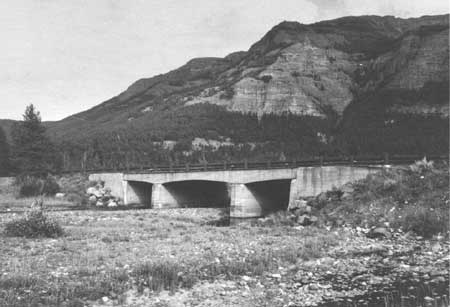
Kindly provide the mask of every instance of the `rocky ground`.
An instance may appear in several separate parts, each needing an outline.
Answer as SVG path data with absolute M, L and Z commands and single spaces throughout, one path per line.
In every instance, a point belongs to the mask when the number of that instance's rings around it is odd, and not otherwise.
M 339 301 L 358 307 L 371 298 L 366 294 L 381 290 L 391 291 L 379 298 L 385 302 L 395 295 L 414 300 L 416 305 L 431 306 L 448 303 L 448 297 L 442 297 L 438 290 L 448 286 L 449 242 L 438 235 L 427 241 L 409 233 L 396 232 L 390 239 L 367 239 L 364 229 L 345 226 L 333 228 L 327 227 L 251 226 L 243 224 L 227 227 L 215 227 L 206 222 L 216 220 L 221 212 L 215 209 L 172 209 L 167 210 L 89 211 L 54 212 L 49 214 L 61 222 L 67 234 L 59 239 L 22 239 L 0 236 L 0 306 L 245 306 L 317 306 Z M 0 218 L 0 228 L 8 221 L 15 218 L 14 214 L 2 214 Z M 395 283 L 399 278 L 403 280 L 406 288 Z M 422 295 L 412 298 L 413 293 Z

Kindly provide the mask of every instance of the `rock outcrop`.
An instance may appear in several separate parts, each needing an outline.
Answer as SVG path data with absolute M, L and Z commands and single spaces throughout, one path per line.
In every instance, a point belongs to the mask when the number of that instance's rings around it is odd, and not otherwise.
M 83 129 L 95 131 L 106 131 L 112 127 L 131 125 L 143 125 L 164 112 L 189 105 L 206 103 L 224 106 L 227 110 L 261 115 L 270 113 L 279 114 L 288 112 L 325 118 L 341 116 L 348 106 L 368 96 L 374 97 L 374 103 L 386 103 L 388 111 L 405 113 L 436 112 L 448 117 L 448 95 L 442 98 L 421 94 L 437 84 L 443 93 L 448 93 L 449 41 L 449 24 L 448 15 L 406 19 L 372 16 L 348 17 L 307 25 L 296 22 L 283 22 L 273 28 L 247 51 L 233 53 L 223 58 L 203 58 L 193 59 L 180 68 L 158 76 L 139 80 L 119 95 L 91 109 L 68 118 L 49 127 L 50 134 L 73 133 L 79 133 L 79 122 L 83 119 Z M 423 97 L 415 100 L 407 99 L 380 98 L 378 94 L 386 92 L 412 92 L 414 97 Z

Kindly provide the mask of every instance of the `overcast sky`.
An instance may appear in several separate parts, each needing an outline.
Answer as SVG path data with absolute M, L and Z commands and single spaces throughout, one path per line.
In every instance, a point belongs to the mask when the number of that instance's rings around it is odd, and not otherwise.
M 423 15 L 448 13 L 448 0 L 256 0 L 64 0 L 0 0 L 0 37 L 2 47 L 0 53 L 0 118 L 20 119 L 26 105 L 32 103 L 36 105 L 44 120 L 58 120 L 91 107 L 118 94 L 139 78 L 148 77 L 179 67 L 193 57 L 214 56 L 222 57 L 237 50 L 246 50 L 276 24 L 284 20 L 308 23 L 350 15 L 392 15 L 400 17 L 415 17 Z

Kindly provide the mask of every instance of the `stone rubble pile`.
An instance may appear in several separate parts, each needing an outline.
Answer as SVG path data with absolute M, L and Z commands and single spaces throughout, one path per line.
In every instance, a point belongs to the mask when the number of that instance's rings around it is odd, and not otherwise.
M 108 208 L 116 207 L 120 205 L 123 205 L 122 201 L 118 198 L 112 195 L 110 189 L 104 186 L 104 182 L 97 182 L 97 184 L 88 188 L 86 192 L 88 199 L 89 204 L 93 206 L 102 207 L 110 207 Z
M 311 213 L 312 209 L 311 206 L 308 205 L 306 200 L 300 199 L 299 200 L 295 200 L 288 208 L 288 212 L 294 215 L 296 223 L 302 226 L 305 226 L 313 224 L 317 222 L 318 218 Z

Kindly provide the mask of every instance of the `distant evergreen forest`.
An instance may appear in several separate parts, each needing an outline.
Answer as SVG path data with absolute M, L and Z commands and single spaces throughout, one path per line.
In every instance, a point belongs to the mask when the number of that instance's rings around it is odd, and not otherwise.
M 136 125 L 97 135 L 91 138 L 78 141 L 67 140 L 57 146 L 61 157 L 60 167 L 66 170 L 83 168 L 96 169 L 134 168 L 144 166 L 191 163 L 189 164 L 241 161 L 245 159 L 249 161 L 263 161 L 298 160 L 321 156 L 338 157 L 383 155 L 384 153 L 404 155 L 419 154 L 417 155 L 448 154 L 449 142 L 448 119 L 437 115 L 417 115 L 388 113 L 371 109 L 364 111 L 351 109 L 340 121 L 336 118 L 331 120 L 308 116 L 299 116 L 291 114 L 279 115 L 264 115 L 259 118 L 255 115 L 229 112 L 218 106 L 206 104 L 180 108 L 163 114 L 144 129 Z M 207 146 L 192 151 L 191 142 L 196 138 L 234 142 L 234 146 L 223 145 L 217 149 Z M 162 141 L 175 141 L 174 146 L 164 145 Z
M 448 118 L 433 114 L 427 115 L 415 115 L 387 112 L 385 107 L 368 103 L 349 107 L 342 118 L 330 115 L 327 119 L 309 116 L 301 116 L 290 114 L 279 115 L 267 114 L 260 117 L 256 115 L 230 112 L 221 107 L 208 104 L 200 104 L 164 111 L 143 126 L 142 122 L 132 123 L 118 129 L 93 135 L 89 137 L 66 139 L 55 143 L 47 150 L 54 150 L 50 165 L 51 172 L 103 169 L 107 170 L 147 167 L 158 165 L 174 165 L 208 163 L 234 162 L 246 160 L 250 162 L 262 161 L 289 161 L 322 157 L 380 156 L 386 153 L 393 155 L 447 155 L 449 146 Z M 191 142 L 196 138 L 221 141 L 225 143 L 218 148 L 203 146 L 192 149 Z M 16 173 L 21 168 L 11 163 L 0 163 L 2 173 Z M 2 136 L 2 143 L 7 140 Z

